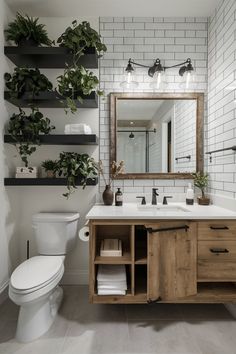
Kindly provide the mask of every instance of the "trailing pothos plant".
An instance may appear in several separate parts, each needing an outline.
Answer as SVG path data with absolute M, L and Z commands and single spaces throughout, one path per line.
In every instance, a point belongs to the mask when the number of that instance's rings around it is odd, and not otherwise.
M 21 68 L 16 67 L 13 74 L 7 73 L 6 72 L 4 76 L 5 82 L 10 94 L 14 98 L 18 98 L 22 96 L 27 91 L 30 95 L 31 100 L 36 96 L 42 91 L 51 91 L 53 87 L 52 83 L 48 79 L 46 76 L 41 73 L 39 69 L 35 69 Z
M 49 39 L 47 32 L 45 29 L 45 25 L 38 23 L 39 18 L 32 18 L 27 15 L 23 16 L 23 15 L 17 12 L 15 20 L 9 23 L 8 28 L 4 31 L 6 36 L 6 40 L 14 41 L 16 45 L 25 45 L 38 46 L 42 45 L 51 46 L 54 42 Z
M 91 94 L 91 92 L 96 90 L 97 95 L 103 95 L 103 92 L 97 89 L 99 82 L 98 78 L 90 71 L 81 66 L 76 65 L 72 67 L 66 66 L 63 74 L 57 77 L 58 87 L 58 93 L 66 98 L 66 105 L 65 112 L 68 113 L 68 110 L 74 113 L 77 111 L 77 106 L 76 102 L 77 100 L 81 103 L 83 103 L 83 99 L 82 95 L 87 95 Z
M 77 189 L 76 185 L 76 181 L 78 177 L 82 177 L 82 182 L 83 190 L 86 186 L 87 178 L 94 178 L 97 174 L 97 165 L 94 159 L 87 154 L 80 154 L 73 152 L 62 152 L 57 163 L 57 171 L 59 176 L 64 176 L 67 180 L 67 188 L 68 192 L 67 192 L 62 195 L 68 199 L 73 192 Z
M 43 114 L 36 108 L 31 108 L 31 113 L 27 115 L 20 107 L 18 115 L 15 113 L 11 116 L 8 128 L 8 132 L 11 136 L 15 143 L 16 148 L 20 155 L 21 159 L 24 163 L 27 168 L 28 166 L 28 156 L 32 155 L 36 150 L 36 146 L 31 145 L 40 145 L 40 134 L 49 134 L 55 127 L 50 124 L 49 118 L 43 116 Z
M 92 29 L 88 21 L 84 21 L 79 25 L 75 19 L 72 23 L 72 27 L 70 26 L 66 29 L 64 33 L 58 38 L 57 42 L 61 46 L 69 48 L 74 55 L 75 58 L 77 59 L 84 54 L 85 48 L 90 47 L 94 47 L 97 52 L 105 52 L 107 49 L 105 45 L 101 41 L 101 37 L 96 30 Z

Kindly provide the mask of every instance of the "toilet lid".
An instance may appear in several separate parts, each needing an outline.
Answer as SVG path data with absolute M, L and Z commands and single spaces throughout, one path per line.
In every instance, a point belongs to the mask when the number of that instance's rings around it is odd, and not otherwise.
M 21 290 L 25 290 L 37 287 L 47 282 L 51 279 L 55 277 L 55 276 L 60 270 L 63 263 L 63 258 L 56 256 L 36 256 L 27 260 L 18 266 L 13 273 L 11 277 L 11 285 L 16 289 Z

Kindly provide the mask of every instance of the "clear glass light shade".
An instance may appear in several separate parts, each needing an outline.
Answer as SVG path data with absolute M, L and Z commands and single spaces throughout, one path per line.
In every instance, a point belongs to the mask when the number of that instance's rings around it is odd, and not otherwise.
M 138 82 L 134 81 L 133 73 L 131 72 L 126 72 L 125 79 L 123 82 L 121 82 L 120 86 L 123 88 L 129 89 L 133 89 L 138 87 Z
M 182 81 L 179 86 L 183 89 L 188 90 L 196 88 L 196 83 L 195 78 L 194 71 L 186 71 L 182 77 Z
M 157 90 L 162 90 L 166 88 L 167 84 L 165 80 L 165 76 L 164 72 L 159 72 L 155 73 L 153 80 L 150 84 L 150 87 L 154 90 L 159 91 Z

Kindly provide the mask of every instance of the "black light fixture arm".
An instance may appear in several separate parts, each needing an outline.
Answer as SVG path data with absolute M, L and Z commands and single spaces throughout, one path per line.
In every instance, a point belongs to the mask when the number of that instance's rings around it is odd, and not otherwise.
M 161 62 L 159 58 L 156 59 L 152 67 L 144 64 L 140 64 L 140 63 L 134 61 L 130 58 L 128 61 L 128 64 L 125 71 L 130 72 L 134 71 L 132 64 L 133 65 L 140 67 L 148 68 L 148 75 L 152 77 L 154 76 L 155 72 L 157 72 L 159 73 L 172 68 L 180 68 L 179 72 L 180 76 L 184 76 L 182 75 L 187 71 L 189 72 L 194 70 L 192 64 L 191 60 L 189 57 L 186 61 L 170 66 L 162 66 Z

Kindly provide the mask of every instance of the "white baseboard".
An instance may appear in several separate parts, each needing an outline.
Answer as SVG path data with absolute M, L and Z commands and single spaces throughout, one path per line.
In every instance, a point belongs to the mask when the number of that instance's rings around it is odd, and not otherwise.
M 87 270 L 67 270 L 64 274 L 61 283 L 65 285 L 87 285 L 89 281 L 89 274 Z
M 5 282 L 5 284 L 4 282 L 0 288 L 0 304 L 2 304 L 8 297 L 8 290 L 9 280 Z
M 224 304 L 226 308 L 235 319 L 236 319 L 236 304 L 233 304 L 227 303 L 225 304 Z

